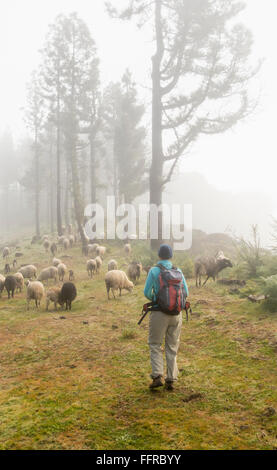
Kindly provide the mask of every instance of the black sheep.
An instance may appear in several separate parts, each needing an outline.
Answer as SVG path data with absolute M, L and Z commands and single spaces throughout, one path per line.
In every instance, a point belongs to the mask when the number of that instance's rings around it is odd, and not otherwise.
M 72 301 L 74 301 L 77 295 L 77 291 L 75 285 L 71 282 L 67 282 L 63 284 L 61 291 L 59 295 L 58 300 L 59 304 L 63 307 L 65 303 L 66 305 L 66 310 L 71 310 L 71 305 Z
M 10 275 L 11 276 L 7 276 L 5 280 L 4 287 L 6 288 L 8 295 L 9 300 L 11 295 L 12 297 L 14 297 L 14 292 L 17 286 L 16 278 L 14 276 Z

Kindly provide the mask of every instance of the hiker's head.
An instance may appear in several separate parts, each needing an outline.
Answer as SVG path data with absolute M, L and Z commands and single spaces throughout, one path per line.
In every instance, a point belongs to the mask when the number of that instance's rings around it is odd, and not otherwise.
M 161 260 L 167 260 L 172 258 L 173 257 L 173 253 L 172 249 L 169 245 L 165 244 L 162 244 L 159 249 L 158 255 Z

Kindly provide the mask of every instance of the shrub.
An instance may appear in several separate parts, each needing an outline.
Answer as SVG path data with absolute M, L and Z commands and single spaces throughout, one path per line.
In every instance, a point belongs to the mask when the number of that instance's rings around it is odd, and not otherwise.
M 136 337 L 136 333 L 133 329 L 129 328 L 127 328 L 122 331 L 121 339 L 122 338 L 123 340 L 134 339 Z
M 262 266 L 258 269 L 258 273 L 261 277 L 266 278 L 277 274 L 277 256 L 269 252 L 264 256 L 263 261 L 263 266 Z
M 271 312 L 277 312 L 277 275 L 274 275 L 267 278 L 264 278 L 263 281 L 264 285 L 263 290 L 264 295 L 268 296 L 268 298 L 266 299 L 264 304 L 265 308 Z
M 193 278 L 194 274 L 194 264 L 192 260 L 193 259 L 188 258 L 183 265 L 184 266 L 181 266 L 182 271 L 185 277 L 186 278 L 191 279 L 189 278 Z
M 245 240 L 242 236 L 238 241 L 238 257 L 239 263 L 244 267 L 246 275 L 250 278 L 254 278 L 258 276 L 258 271 L 263 264 L 263 259 L 264 251 L 261 247 L 259 235 L 257 226 L 253 225 L 251 228 L 252 232 L 252 240 Z

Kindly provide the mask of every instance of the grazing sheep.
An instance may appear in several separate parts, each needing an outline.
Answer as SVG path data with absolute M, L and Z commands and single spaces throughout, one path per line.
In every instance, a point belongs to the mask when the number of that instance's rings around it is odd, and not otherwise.
M 95 243 L 91 244 L 88 244 L 87 248 L 88 250 L 88 255 L 94 255 L 96 254 L 96 250 L 99 246 L 99 244 Z
M 63 281 L 66 273 L 67 269 L 66 265 L 62 263 L 60 263 L 57 268 L 58 271 L 59 281 Z
M 75 278 L 73 270 L 69 270 L 69 281 L 71 281 L 75 280 Z
M 6 288 L 8 295 L 9 300 L 11 296 L 14 297 L 14 292 L 17 286 L 16 278 L 12 275 L 10 275 L 6 277 L 5 281 L 4 286 Z
M 7 274 L 11 272 L 11 269 L 9 264 L 5 264 L 4 273 Z
M 131 252 L 131 245 L 128 243 L 124 245 L 124 252 L 126 256 L 130 256 Z
M 63 246 L 66 251 L 70 246 L 70 242 L 66 237 L 63 241 Z
M 102 266 L 102 260 L 100 256 L 98 256 L 95 258 L 96 264 L 96 273 L 99 273 Z
M 134 286 L 133 282 L 129 281 L 128 277 L 124 271 L 117 270 L 113 270 L 106 273 L 105 278 L 105 282 L 107 291 L 108 299 L 110 299 L 109 294 L 110 289 L 111 289 L 114 297 L 115 298 L 114 290 L 119 290 L 121 297 L 121 293 L 122 289 L 127 289 L 130 293 L 134 287 Z
M 70 247 L 73 247 L 75 240 L 75 239 L 74 235 L 70 235 L 69 238 Z
M 50 250 L 53 256 L 55 256 L 57 252 L 57 246 L 55 242 L 53 242 L 50 247 Z
M 32 282 L 28 281 L 27 284 L 27 310 L 29 310 L 29 305 L 31 300 L 35 300 L 36 309 L 40 306 L 41 299 L 42 299 L 45 293 L 44 287 L 42 283 L 38 281 L 34 281 Z
M 37 269 L 35 266 L 31 265 L 25 265 L 27 266 L 22 266 L 19 270 L 19 271 L 23 276 L 26 279 L 32 279 L 33 277 L 36 278 L 37 276 Z
M 135 262 L 135 261 L 131 263 L 130 263 L 127 270 L 128 277 L 134 282 L 137 282 L 140 278 L 142 271 L 142 267 L 141 263 Z
M 57 266 L 63 262 L 59 259 L 55 258 L 53 258 L 52 263 L 54 267 L 59 267 Z
M 64 239 L 66 238 L 63 234 L 62 236 L 58 236 L 58 245 L 63 245 Z
M 201 276 L 206 275 L 207 277 L 203 285 L 203 287 L 211 276 L 215 282 L 215 280 L 217 275 L 224 269 L 228 267 L 232 267 L 233 266 L 229 258 L 225 257 L 222 251 L 214 257 L 202 257 L 195 261 L 195 265 L 196 287 L 201 287 Z
M 54 304 L 55 310 L 57 310 L 57 305 L 59 297 L 61 291 L 61 287 L 53 287 L 47 291 L 46 296 L 46 311 L 48 311 L 49 306 L 50 302 L 53 302 Z
M 10 253 L 10 249 L 7 247 L 6 246 L 3 250 L 2 255 L 3 255 L 3 259 L 5 259 L 9 257 Z
M 48 251 L 50 247 L 50 241 L 47 239 L 45 239 L 43 243 L 43 246 L 46 252 L 48 252 Z
M 13 263 L 13 268 L 14 270 L 17 265 L 17 261 L 18 260 L 14 259 L 12 265 Z
M 33 244 L 37 243 L 40 239 L 42 237 L 35 235 L 34 235 L 31 240 L 31 244 Z
M 96 249 L 96 253 L 98 257 L 99 256 L 103 259 L 104 256 L 106 251 L 106 247 L 102 246 L 98 246 Z
M 3 291 L 5 283 L 5 278 L 4 276 L 0 274 L 0 298 Z
M 144 270 L 148 276 L 148 274 L 151 268 L 151 266 L 144 266 L 143 268 L 143 272 Z
M 118 270 L 118 265 L 116 261 L 112 259 L 112 260 L 109 261 L 108 266 L 108 271 L 117 270 Z
M 87 261 L 87 269 L 88 275 L 92 278 L 93 276 L 93 272 L 94 274 L 97 270 L 97 264 L 96 260 L 92 259 L 91 259 Z
M 62 308 L 64 307 L 64 304 L 66 304 L 66 310 L 71 310 L 71 305 L 72 301 L 74 301 L 77 295 L 77 291 L 75 286 L 74 284 L 70 282 L 65 282 L 67 283 L 64 283 L 61 289 L 61 291 L 58 297 L 58 301 Z
M 58 269 L 55 267 L 51 266 L 42 270 L 38 278 L 38 281 L 42 282 L 46 280 L 47 284 L 49 279 L 53 279 L 55 283 L 56 281 L 57 283 Z
M 20 292 L 21 294 L 23 287 L 24 289 L 24 278 L 22 274 L 23 273 L 18 272 L 14 274 L 14 276 L 16 280 L 17 288 Z

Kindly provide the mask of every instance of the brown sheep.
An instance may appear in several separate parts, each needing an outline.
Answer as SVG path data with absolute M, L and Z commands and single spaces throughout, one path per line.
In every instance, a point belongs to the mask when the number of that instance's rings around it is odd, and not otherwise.
M 130 263 L 127 270 L 128 277 L 134 282 L 137 282 L 140 278 L 142 271 L 142 267 L 141 263 L 135 262 L 135 261 L 131 263 Z
M 97 264 L 96 260 L 92 259 L 91 259 L 87 261 L 87 269 L 88 275 L 92 278 L 93 276 L 93 272 L 94 274 L 97 270 Z
M 53 287 L 47 291 L 46 296 L 46 311 L 48 311 L 49 305 L 51 301 L 52 303 L 53 301 L 55 310 L 57 310 L 57 305 L 59 297 L 61 291 L 61 287 Z
M 228 267 L 232 267 L 233 266 L 229 258 L 226 258 L 222 252 L 220 252 L 214 257 L 202 257 L 195 261 L 195 265 L 196 287 L 201 287 L 201 276 L 206 275 L 207 277 L 203 285 L 203 287 L 211 276 L 214 281 L 219 273 L 224 269 Z

